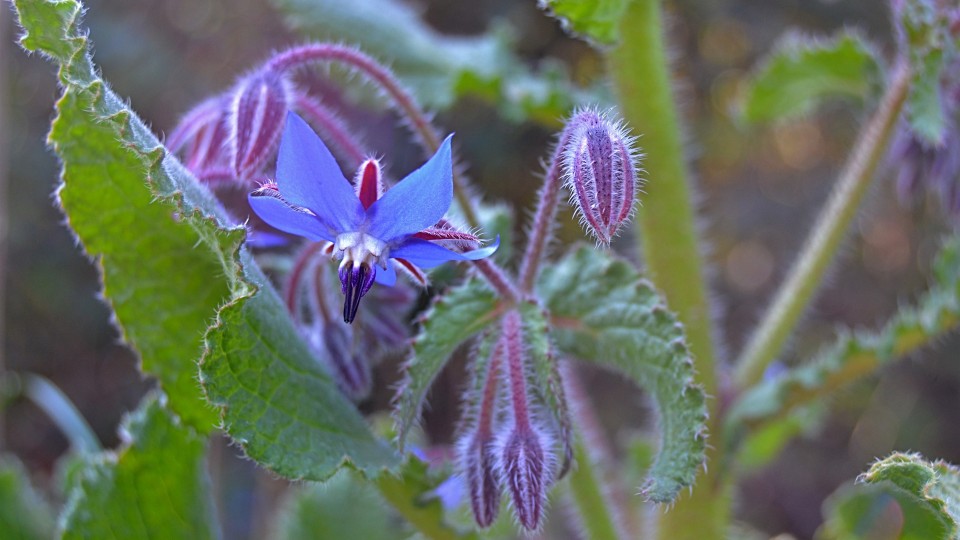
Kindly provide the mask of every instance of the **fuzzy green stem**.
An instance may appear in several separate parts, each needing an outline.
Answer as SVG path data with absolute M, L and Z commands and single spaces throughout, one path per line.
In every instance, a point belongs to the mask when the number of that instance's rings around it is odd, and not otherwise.
M 684 325 L 700 382 L 709 396 L 718 396 L 718 391 L 713 334 L 690 179 L 685 159 L 677 109 L 673 100 L 664 31 L 661 0 L 634 0 L 628 6 L 620 22 L 620 44 L 606 52 L 609 68 L 624 118 L 633 131 L 642 135 L 641 143 L 646 156 L 643 165 L 648 174 L 648 184 L 636 225 L 640 237 L 648 273 Z M 719 439 L 717 399 L 708 401 L 711 449 L 708 453 L 708 472 L 699 477 L 692 494 L 681 496 L 671 510 L 658 513 L 657 536 L 663 539 L 724 538 L 729 519 L 729 498 L 717 480 L 716 449 L 724 447 Z
M 736 382 L 741 389 L 749 387 L 759 381 L 767 367 L 778 355 L 821 282 L 825 272 L 833 260 L 851 222 L 855 216 L 874 175 L 877 166 L 883 156 L 905 100 L 910 82 L 910 68 L 902 58 L 894 67 L 887 90 L 874 114 L 861 130 L 848 162 L 826 206 L 819 217 L 792 269 L 737 363 Z
M 641 142 L 646 156 L 643 165 L 649 179 L 636 225 L 643 242 L 643 251 L 649 275 L 684 324 L 702 384 L 709 395 L 717 395 L 711 322 L 688 171 L 685 161 L 677 111 L 673 101 L 662 29 L 660 0 L 634 0 L 628 7 L 621 22 L 621 43 L 606 54 L 624 118 L 633 131 L 642 135 Z

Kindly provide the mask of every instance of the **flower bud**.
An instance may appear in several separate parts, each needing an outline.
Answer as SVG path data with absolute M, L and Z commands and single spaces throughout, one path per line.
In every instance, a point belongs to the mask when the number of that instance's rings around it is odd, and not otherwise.
M 634 138 L 628 135 L 621 124 L 612 122 L 594 111 L 587 110 L 576 114 L 570 121 L 571 136 L 563 152 L 565 183 L 571 193 L 571 201 L 576 209 L 584 228 L 603 244 L 608 244 L 632 213 L 637 192 L 637 161 L 640 157 L 633 148 Z
M 522 526 L 530 531 L 539 530 L 547 499 L 547 489 L 552 480 L 553 460 L 550 451 L 552 444 L 547 438 L 532 427 L 515 425 L 501 441 L 499 447 L 501 482 L 506 488 L 511 498 L 515 515 Z
M 280 73 L 270 70 L 261 70 L 241 80 L 234 89 L 230 112 L 231 146 L 231 166 L 239 179 L 247 179 L 259 172 L 273 155 L 283 129 L 292 93 L 287 80 Z
M 495 452 L 492 437 L 483 437 L 478 430 L 475 434 L 464 438 L 459 449 L 460 469 L 466 480 L 472 510 L 477 524 L 483 528 L 489 527 L 495 520 L 499 512 L 501 492 Z
M 188 112 L 170 134 L 166 144 L 171 151 L 179 153 L 186 167 L 195 174 L 200 175 L 208 170 L 225 168 L 226 160 L 224 149 L 228 137 L 226 127 L 226 118 L 229 105 L 223 96 L 217 96 L 201 103 Z

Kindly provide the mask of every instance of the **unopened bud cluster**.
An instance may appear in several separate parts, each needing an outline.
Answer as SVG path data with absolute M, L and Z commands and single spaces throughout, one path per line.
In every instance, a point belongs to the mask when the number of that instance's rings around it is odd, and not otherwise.
M 604 115 L 592 110 L 585 110 L 575 114 L 570 120 L 566 128 L 570 133 L 565 146 L 561 148 L 564 172 L 564 182 L 570 193 L 571 200 L 586 231 L 595 237 L 599 243 L 607 245 L 629 219 L 634 209 L 637 195 L 639 190 L 637 172 L 640 155 L 634 146 L 636 140 L 629 135 L 621 123 L 612 121 Z
M 530 531 L 539 530 L 544 518 L 548 489 L 556 477 L 556 425 L 544 420 L 534 393 L 528 386 L 529 359 L 524 349 L 522 325 L 518 312 L 509 312 L 503 319 L 501 337 L 489 358 L 476 357 L 471 390 L 466 397 L 467 408 L 458 446 L 460 474 L 466 481 L 471 506 L 477 524 L 482 527 L 489 527 L 497 516 L 502 495 L 507 496 L 519 525 Z

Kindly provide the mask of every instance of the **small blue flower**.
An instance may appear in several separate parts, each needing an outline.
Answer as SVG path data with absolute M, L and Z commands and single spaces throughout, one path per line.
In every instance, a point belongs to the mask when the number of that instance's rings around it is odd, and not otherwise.
M 431 268 L 449 260 L 477 260 L 493 255 L 499 244 L 499 237 L 492 246 L 463 253 L 452 251 L 430 240 L 462 243 L 476 237 L 451 229 L 442 219 L 453 199 L 451 137 L 446 138 L 435 155 L 422 166 L 387 191 L 382 188 L 379 164 L 374 160 L 367 160 L 360 166 L 355 187 L 345 178 L 331 153 L 306 122 L 294 113 L 288 112 L 280 146 L 276 170 L 276 183 L 268 183 L 248 196 L 251 208 L 264 221 L 277 229 L 315 241 L 331 241 L 334 255 L 341 258 L 339 274 L 344 295 L 344 320 L 349 323 L 354 320 L 360 300 L 375 282 L 390 286 L 396 282 L 395 262 L 417 277 L 420 268 Z

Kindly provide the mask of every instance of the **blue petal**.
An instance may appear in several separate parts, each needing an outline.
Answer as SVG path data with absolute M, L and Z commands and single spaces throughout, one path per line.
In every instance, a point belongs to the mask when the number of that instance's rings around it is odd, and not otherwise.
M 356 231 L 364 216 L 364 210 L 351 184 L 343 175 L 335 159 L 321 140 L 304 120 L 294 113 L 288 111 L 284 132 L 281 140 L 277 164 L 276 179 L 281 195 L 292 204 L 310 209 L 330 228 L 338 232 Z
M 396 271 L 394 267 L 393 262 L 388 260 L 386 265 L 386 269 L 380 268 L 378 266 L 375 276 L 376 283 L 386 286 L 392 286 L 396 283 L 397 277 Z
M 395 239 L 418 232 L 437 223 L 449 209 L 453 195 L 452 170 L 452 160 L 450 144 L 452 135 L 446 138 L 434 156 L 418 169 L 392 187 L 377 201 L 367 209 L 367 217 L 369 224 L 367 231 L 371 236 L 388 243 Z
M 253 211 L 265 222 L 273 227 L 282 231 L 316 241 L 334 241 L 337 233 L 331 229 L 328 225 L 315 217 L 303 212 L 294 209 L 276 197 L 268 196 L 258 196 L 248 195 L 248 201 Z
M 422 268 L 432 268 L 447 261 L 454 260 L 462 261 L 483 259 L 491 255 L 498 249 L 500 240 L 499 235 L 491 246 L 464 253 L 457 253 L 431 242 L 415 238 L 411 238 L 390 251 L 390 256 L 405 259 Z

